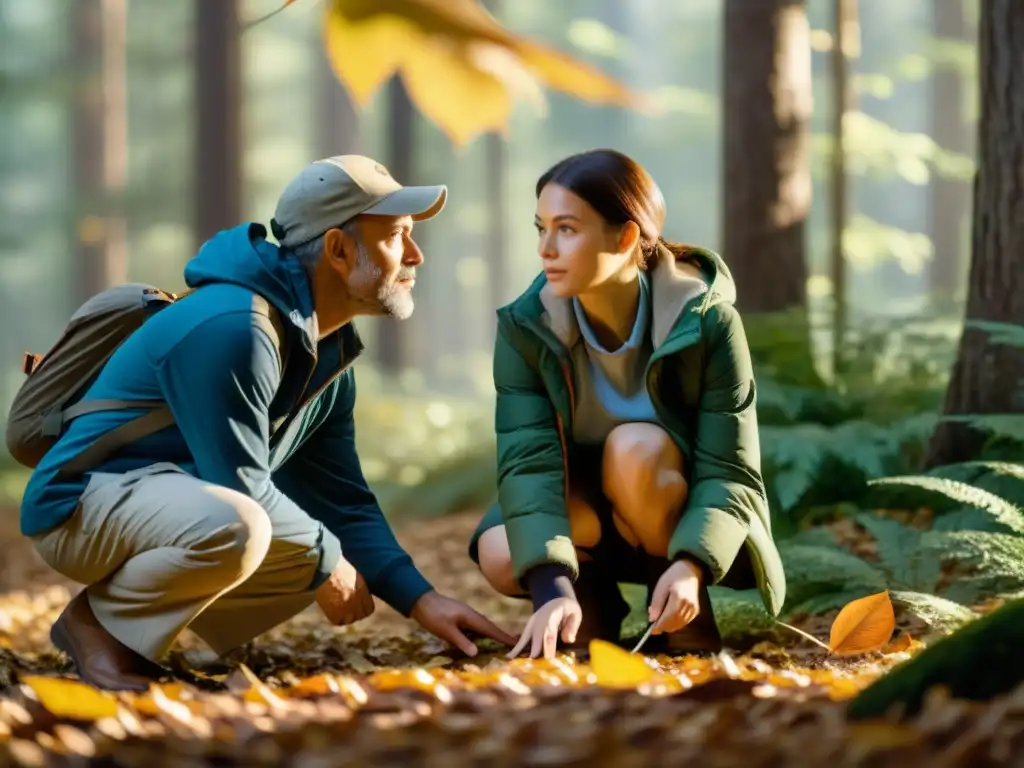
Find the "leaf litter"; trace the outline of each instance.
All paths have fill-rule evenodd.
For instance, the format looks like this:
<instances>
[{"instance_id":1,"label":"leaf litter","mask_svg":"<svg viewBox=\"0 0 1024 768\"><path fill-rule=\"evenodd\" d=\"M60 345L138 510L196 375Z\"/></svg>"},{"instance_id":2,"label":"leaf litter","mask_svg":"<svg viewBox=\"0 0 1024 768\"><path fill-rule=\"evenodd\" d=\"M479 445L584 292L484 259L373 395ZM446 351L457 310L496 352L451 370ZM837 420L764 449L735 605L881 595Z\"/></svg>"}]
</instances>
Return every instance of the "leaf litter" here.
<instances>
[{"instance_id":1,"label":"leaf litter","mask_svg":"<svg viewBox=\"0 0 1024 768\"><path fill-rule=\"evenodd\" d=\"M507 649L481 641L481 655L468 659L382 605L371 618L352 628L329 628L313 608L250 644L233 664L220 670L192 666L204 648L186 633L169 661L180 679L155 683L146 694L100 692L77 681L48 642L48 629L77 587L49 571L11 528L0 535L0 703L0 765L79 764L108 757L125 766L222 764L323 766L346 765L591 765L688 764L713 766L810 765L1002 765L1024 748L1024 688L989 705L950 701L937 691L912 721L847 722L844 702L922 646L905 631L893 636L892 605L886 592L852 602L827 622L801 626L825 649L804 643L786 647L764 642L741 654L727 651L711 656L647 657L604 643L593 643L589 657L564 654L552 661L503 658ZM529 615L528 603L495 596L465 557L463 545L477 517L460 515L410 525L397 533L426 575L442 591L461 598L515 632Z\"/></svg>"}]
</instances>

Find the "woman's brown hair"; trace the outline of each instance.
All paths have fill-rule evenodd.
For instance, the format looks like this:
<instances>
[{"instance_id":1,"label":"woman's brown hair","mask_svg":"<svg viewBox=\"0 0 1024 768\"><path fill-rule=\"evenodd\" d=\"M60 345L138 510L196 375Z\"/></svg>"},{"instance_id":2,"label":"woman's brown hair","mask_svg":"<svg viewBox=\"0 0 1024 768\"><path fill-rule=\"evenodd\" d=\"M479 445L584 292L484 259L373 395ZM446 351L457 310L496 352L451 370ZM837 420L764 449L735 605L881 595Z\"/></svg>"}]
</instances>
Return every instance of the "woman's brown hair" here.
<instances>
[{"instance_id":1,"label":"woman's brown hair","mask_svg":"<svg viewBox=\"0 0 1024 768\"><path fill-rule=\"evenodd\" d=\"M620 227L630 221L635 222L640 231L641 255L641 267L645 268L654 256L659 242L678 258L688 259L693 246L665 241L661 234L666 214L665 201L659 187L650 175L640 164L621 152L611 149L595 149L569 156L555 164L540 177L536 185L538 199L544 187L551 183L564 187L588 203L611 226Z\"/></svg>"}]
</instances>

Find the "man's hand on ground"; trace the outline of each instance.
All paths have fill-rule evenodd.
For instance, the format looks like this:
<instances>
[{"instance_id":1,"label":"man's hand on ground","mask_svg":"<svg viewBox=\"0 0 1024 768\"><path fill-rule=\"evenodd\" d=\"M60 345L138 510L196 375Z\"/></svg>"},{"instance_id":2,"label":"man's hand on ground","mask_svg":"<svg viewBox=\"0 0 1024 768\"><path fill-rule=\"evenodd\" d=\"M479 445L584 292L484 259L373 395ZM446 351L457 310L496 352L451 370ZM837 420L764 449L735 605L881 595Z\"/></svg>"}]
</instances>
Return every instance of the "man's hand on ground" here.
<instances>
[{"instance_id":1,"label":"man's hand on ground","mask_svg":"<svg viewBox=\"0 0 1024 768\"><path fill-rule=\"evenodd\" d=\"M477 647L461 630L468 629L499 642L509 645L515 645L516 641L515 637L502 630L482 615L465 604L444 596L433 590L424 594L414 605L410 616L425 629L440 638L452 644L471 657L476 655L478 651Z\"/></svg>"},{"instance_id":2,"label":"man's hand on ground","mask_svg":"<svg viewBox=\"0 0 1024 768\"><path fill-rule=\"evenodd\" d=\"M348 561L342 558L332 574L316 591L316 601L327 618L332 624L339 626L351 624L371 615L375 609L374 600L363 578Z\"/></svg>"}]
</instances>

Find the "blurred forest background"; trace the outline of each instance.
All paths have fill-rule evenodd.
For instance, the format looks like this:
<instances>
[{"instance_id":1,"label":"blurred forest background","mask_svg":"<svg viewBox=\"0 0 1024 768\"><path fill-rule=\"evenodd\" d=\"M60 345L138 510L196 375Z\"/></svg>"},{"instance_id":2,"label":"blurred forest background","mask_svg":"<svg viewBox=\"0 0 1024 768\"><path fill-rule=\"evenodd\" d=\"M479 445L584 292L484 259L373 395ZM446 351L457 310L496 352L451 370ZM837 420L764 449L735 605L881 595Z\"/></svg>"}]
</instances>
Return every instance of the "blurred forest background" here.
<instances>
[{"instance_id":1,"label":"blurred forest background","mask_svg":"<svg viewBox=\"0 0 1024 768\"><path fill-rule=\"evenodd\" d=\"M20 383L22 351L45 352L77 305L103 286L129 280L180 290L183 266L206 236L246 219L268 223L280 190L298 169L317 157L356 151L380 159L403 183L447 183L451 192L446 213L416 231L426 255L412 321L362 323L370 354L360 365L359 435L367 474L391 514L436 514L481 505L494 490L490 362L495 307L515 297L539 270L532 224L535 180L554 160L598 145L620 148L650 168L668 200L667 237L720 250L735 273L757 364L765 470L782 534L790 511L845 500L867 480L917 467L939 416L964 317L977 115L977 0L850 0L740 4L713 0L492 0L486 4L508 29L571 53L657 99L662 109L655 117L550 92L548 115L518 105L505 138L485 134L459 147L416 109L396 77L362 111L355 107L324 54L322 2L303 0L247 31L244 25L276 9L282 0L31 0L0 0L0 387L3 413ZM25 473L6 473L7 498L16 499Z\"/></svg>"}]
</instances>

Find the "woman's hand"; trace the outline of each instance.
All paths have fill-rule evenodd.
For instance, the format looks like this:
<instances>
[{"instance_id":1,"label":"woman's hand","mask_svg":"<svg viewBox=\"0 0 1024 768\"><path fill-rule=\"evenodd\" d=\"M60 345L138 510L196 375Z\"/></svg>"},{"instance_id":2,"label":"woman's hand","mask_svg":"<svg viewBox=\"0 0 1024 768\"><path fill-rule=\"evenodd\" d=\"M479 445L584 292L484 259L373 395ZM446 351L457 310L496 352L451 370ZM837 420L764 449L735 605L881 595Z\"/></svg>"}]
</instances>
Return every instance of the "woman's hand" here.
<instances>
[{"instance_id":1,"label":"woman's hand","mask_svg":"<svg viewBox=\"0 0 1024 768\"><path fill-rule=\"evenodd\" d=\"M530 658L538 658L542 652L545 659L554 658L559 634L563 642L570 643L574 642L582 620L582 610L580 604L574 599L567 597L561 597L547 601L531 616L516 645L508 655L510 659L518 656L529 641L531 645Z\"/></svg>"},{"instance_id":2,"label":"woman's hand","mask_svg":"<svg viewBox=\"0 0 1024 768\"><path fill-rule=\"evenodd\" d=\"M654 590L649 610L649 620L656 623L652 634L671 633L680 630L696 618L699 613L699 594L702 578L702 571L699 566L684 559L673 563L659 579Z\"/></svg>"}]
</instances>

